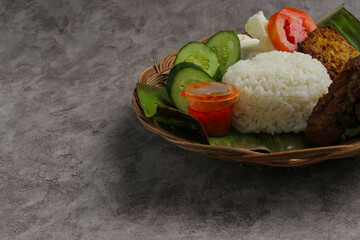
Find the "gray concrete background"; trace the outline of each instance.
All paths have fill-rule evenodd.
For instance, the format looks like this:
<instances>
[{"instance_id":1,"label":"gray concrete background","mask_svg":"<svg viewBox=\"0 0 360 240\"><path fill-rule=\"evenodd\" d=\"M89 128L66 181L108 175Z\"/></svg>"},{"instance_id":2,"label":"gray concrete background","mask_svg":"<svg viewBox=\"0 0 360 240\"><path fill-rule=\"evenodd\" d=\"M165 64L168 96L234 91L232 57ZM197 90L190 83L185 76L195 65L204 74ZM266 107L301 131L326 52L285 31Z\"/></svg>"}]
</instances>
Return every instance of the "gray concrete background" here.
<instances>
[{"instance_id":1,"label":"gray concrete background","mask_svg":"<svg viewBox=\"0 0 360 240\"><path fill-rule=\"evenodd\" d=\"M160 59L169 52L178 49L186 43L225 29L233 29L242 33L247 18L262 9L267 17L286 5L305 10L316 20L338 6L342 1L200 1L84 1L10 1L0 1L0 239L360 239L360 158L328 161L311 169L303 169L292 172L282 169L259 171L252 168L241 168L238 164L227 163L183 150L143 128L131 108L131 97L138 76L142 70L152 65L152 56ZM345 2L355 16L360 17L360 1Z\"/></svg>"}]
</instances>

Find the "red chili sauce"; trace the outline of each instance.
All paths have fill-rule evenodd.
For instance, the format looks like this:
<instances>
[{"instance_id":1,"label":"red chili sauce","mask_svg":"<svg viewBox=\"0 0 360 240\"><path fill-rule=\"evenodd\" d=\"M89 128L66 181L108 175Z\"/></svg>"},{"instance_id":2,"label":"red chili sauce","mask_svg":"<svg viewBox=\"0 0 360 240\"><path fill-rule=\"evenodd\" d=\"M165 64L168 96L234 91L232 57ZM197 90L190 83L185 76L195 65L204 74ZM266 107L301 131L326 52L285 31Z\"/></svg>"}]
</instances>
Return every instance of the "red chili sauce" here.
<instances>
[{"instance_id":1,"label":"red chili sauce","mask_svg":"<svg viewBox=\"0 0 360 240\"><path fill-rule=\"evenodd\" d=\"M190 115L191 115L198 119L199 121L203 126L208 135L208 136L212 136L214 137L219 136L223 136L227 134L230 128L232 115L233 106L231 106L227 108L219 111L207 112L202 112L196 111L190 108L191 107L188 108Z\"/></svg>"},{"instance_id":2,"label":"red chili sauce","mask_svg":"<svg viewBox=\"0 0 360 240\"><path fill-rule=\"evenodd\" d=\"M190 114L199 120L209 137L217 137L226 135L230 129L234 99L237 97L238 93L235 86L226 83L216 82L199 82L201 83L196 83L186 86L184 93L188 100L188 109Z\"/></svg>"}]
</instances>

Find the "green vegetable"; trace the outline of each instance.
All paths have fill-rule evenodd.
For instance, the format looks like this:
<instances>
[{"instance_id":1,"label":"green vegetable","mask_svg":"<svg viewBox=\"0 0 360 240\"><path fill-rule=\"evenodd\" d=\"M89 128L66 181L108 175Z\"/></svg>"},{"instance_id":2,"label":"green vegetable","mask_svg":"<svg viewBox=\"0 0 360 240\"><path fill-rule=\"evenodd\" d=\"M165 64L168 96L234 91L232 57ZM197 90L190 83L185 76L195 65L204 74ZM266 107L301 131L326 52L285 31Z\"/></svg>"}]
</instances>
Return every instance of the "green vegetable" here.
<instances>
[{"instance_id":1,"label":"green vegetable","mask_svg":"<svg viewBox=\"0 0 360 240\"><path fill-rule=\"evenodd\" d=\"M183 62L174 66L171 70L169 74L166 86L169 95L172 101L176 108L184 112L188 112L187 104L187 100L185 96L180 96L180 93L183 92L185 87L189 84L197 82L205 82L214 81L209 75L198 66L192 63L187 62Z\"/></svg>"},{"instance_id":2,"label":"green vegetable","mask_svg":"<svg viewBox=\"0 0 360 240\"><path fill-rule=\"evenodd\" d=\"M207 45L211 47L214 51L219 59L220 63L220 67L222 75L226 72L227 68L235 63L240 60L241 56L241 50L239 37L237 35L234 31L220 31L214 35L208 40Z\"/></svg>"},{"instance_id":3,"label":"green vegetable","mask_svg":"<svg viewBox=\"0 0 360 240\"><path fill-rule=\"evenodd\" d=\"M181 48L175 60L174 65L176 65L183 62L187 62L195 64L199 66L213 78L217 80L221 80L221 73L219 60L217 56L213 50L208 46L204 43L198 42L191 42L187 44L182 48Z\"/></svg>"},{"instance_id":4,"label":"green vegetable","mask_svg":"<svg viewBox=\"0 0 360 240\"><path fill-rule=\"evenodd\" d=\"M157 106L159 105L172 107L173 105L167 93L165 88L156 87L151 85L139 83L136 84L137 88L136 89L140 104L144 112L146 117L150 118L154 116L156 114L157 110Z\"/></svg>"},{"instance_id":5,"label":"green vegetable","mask_svg":"<svg viewBox=\"0 0 360 240\"><path fill-rule=\"evenodd\" d=\"M352 15L349 11L345 9L343 5L341 5L333 11L317 22L317 26L320 27L326 25L331 25L336 29L338 34L342 35L354 48L360 51L360 23L358 19Z\"/></svg>"},{"instance_id":6,"label":"green vegetable","mask_svg":"<svg viewBox=\"0 0 360 240\"><path fill-rule=\"evenodd\" d=\"M136 89L137 95L139 99L140 105L144 112L146 117L154 119L157 125L169 132L177 136L188 140L197 142L205 144L209 144L205 131L200 123L193 117L180 111L175 109L168 96L166 88L162 88L149 85L145 84L138 83Z\"/></svg>"}]
</instances>

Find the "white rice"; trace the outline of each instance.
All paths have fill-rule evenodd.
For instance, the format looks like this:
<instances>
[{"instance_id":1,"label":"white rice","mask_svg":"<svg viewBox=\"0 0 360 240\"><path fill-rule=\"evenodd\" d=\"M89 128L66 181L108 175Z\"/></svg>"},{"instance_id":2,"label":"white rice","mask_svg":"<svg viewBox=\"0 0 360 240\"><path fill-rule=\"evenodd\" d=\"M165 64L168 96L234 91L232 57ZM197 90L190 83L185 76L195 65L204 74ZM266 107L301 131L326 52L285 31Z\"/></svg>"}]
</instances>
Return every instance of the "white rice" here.
<instances>
[{"instance_id":1,"label":"white rice","mask_svg":"<svg viewBox=\"0 0 360 240\"><path fill-rule=\"evenodd\" d=\"M323 94L327 92L331 81L326 69L319 61L306 54L274 51L259 54L253 58L246 60L241 60L229 68L223 78L223 81L235 85L240 94L234 107L232 125L239 131L245 133L257 133L262 132L274 134L284 132L297 132L304 131L306 127L306 122L318 100Z\"/></svg>"}]
</instances>

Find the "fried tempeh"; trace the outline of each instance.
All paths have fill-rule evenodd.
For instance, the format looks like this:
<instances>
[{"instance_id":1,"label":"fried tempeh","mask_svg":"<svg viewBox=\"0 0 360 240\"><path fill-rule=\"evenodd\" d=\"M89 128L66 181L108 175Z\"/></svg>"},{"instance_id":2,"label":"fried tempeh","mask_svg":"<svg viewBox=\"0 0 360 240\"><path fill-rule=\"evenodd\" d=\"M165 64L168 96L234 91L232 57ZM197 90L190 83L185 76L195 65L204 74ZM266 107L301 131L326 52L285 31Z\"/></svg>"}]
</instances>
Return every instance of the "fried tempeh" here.
<instances>
[{"instance_id":1,"label":"fried tempeh","mask_svg":"<svg viewBox=\"0 0 360 240\"><path fill-rule=\"evenodd\" d=\"M341 72L330 85L328 93L323 95L319 100L307 122L306 133L307 141L313 144L322 146L332 144L336 142L339 139L346 129L354 128L360 126L360 56L349 60Z\"/></svg>"},{"instance_id":2,"label":"fried tempeh","mask_svg":"<svg viewBox=\"0 0 360 240\"><path fill-rule=\"evenodd\" d=\"M310 33L307 39L304 40L301 44L302 52L310 55L314 58L318 59L326 68L332 80L340 73L346 63L349 59L360 55L360 53L347 42L341 35L337 34L335 29L330 26L325 26L318 28Z\"/></svg>"}]
</instances>

